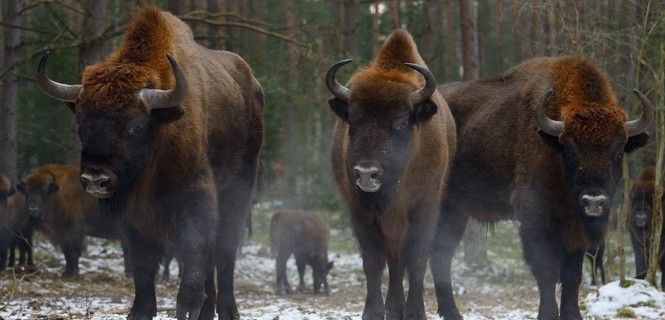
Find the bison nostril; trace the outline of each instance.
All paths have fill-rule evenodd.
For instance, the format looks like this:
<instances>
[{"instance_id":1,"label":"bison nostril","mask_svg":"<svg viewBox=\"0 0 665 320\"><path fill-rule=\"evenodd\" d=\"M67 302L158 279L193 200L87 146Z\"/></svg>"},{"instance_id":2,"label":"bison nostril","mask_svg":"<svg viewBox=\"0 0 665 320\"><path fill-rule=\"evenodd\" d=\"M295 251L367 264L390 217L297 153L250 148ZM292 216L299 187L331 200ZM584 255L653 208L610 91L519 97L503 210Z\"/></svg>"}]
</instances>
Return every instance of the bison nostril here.
<instances>
[{"instance_id":1,"label":"bison nostril","mask_svg":"<svg viewBox=\"0 0 665 320\"><path fill-rule=\"evenodd\" d=\"M379 179L381 174L379 173L381 172L373 172L375 173L371 173L370 176L372 179L377 180Z\"/></svg>"}]
</instances>

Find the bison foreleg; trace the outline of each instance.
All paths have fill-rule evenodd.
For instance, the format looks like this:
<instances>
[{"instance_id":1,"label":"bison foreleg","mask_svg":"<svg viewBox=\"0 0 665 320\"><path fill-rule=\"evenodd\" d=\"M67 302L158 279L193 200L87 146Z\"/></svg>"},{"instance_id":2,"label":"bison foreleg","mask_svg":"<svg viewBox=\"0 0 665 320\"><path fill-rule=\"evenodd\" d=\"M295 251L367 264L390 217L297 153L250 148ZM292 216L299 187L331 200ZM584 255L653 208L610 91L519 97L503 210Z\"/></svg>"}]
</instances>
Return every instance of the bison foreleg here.
<instances>
[{"instance_id":1,"label":"bison foreleg","mask_svg":"<svg viewBox=\"0 0 665 320\"><path fill-rule=\"evenodd\" d=\"M455 303L451 280L451 266L453 257L456 249L460 242L465 230L468 219L463 213L449 205L441 208L441 213L433 240L431 264L431 270L433 275L438 307L438 314L446 320L461 320L462 317Z\"/></svg>"},{"instance_id":2,"label":"bison foreleg","mask_svg":"<svg viewBox=\"0 0 665 320\"><path fill-rule=\"evenodd\" d=\"M136 231L131 229L125 231L133 274L135 295L133 304L127 320L137 320L152 319L156 314L155 278L163 252L162 247L145 239Z\"/></svg>"},{"instance_id":3,"label":"bison foreleg","mask_svg":"<svg viewBox=\"0 0 665 320\"><path fill-rule=\"evenodd\" d=\"M523 249L525 259L529 266L537 282L540 298L538 320L559 320L559 312L555 295L555 286L559 278L561 262L561 253L555 249L551 240L547 239L547 235L546 231L522 221L520 231Z\"/></svg>"},{"instance_id":4,"label":"bison foreleg","mask_svg":"<svg viewBox=\"0 0 665 320\"><path fill-rule=\"evenodd\" d=\"M561 311L561 320L582 320L578 304L579 288L582 276L582 269L584 254L584 252L580 250L581 251L570 254L565 254L562 262L560 279L562 284Z\"/></svg>"},{"instance_id":5,"label":"bison foreleg","mask_svg":"<svg viewBox=\"0 0 665 320\"><path fill-rule=\"evenodd\" d=\"M206 302L207 277L212 275L212 248L213 244L215 219L214 214L206 218L205 214L215 212L211 204L209 209L205 203L207 201L202 201L191 211L180 214L176 226L175 244L177 257L183 264L184 269L177 296L176 312L178 320L197 320L203 309L208 313L201 317L206 320L211 320L214 315L212 306L210 304L214 305L214 297L209 298ZM204 309L204 301L208 304Z\"/></svg>"},{"instance_id":6,"label":"bison foreleg","mask_svg":"<svg viewBox=\"0 0 665 320\"><path fill-rule=\"evenodd\" d=\"M365 303L362 320L383 320L385 317L385 308L381 290L381 279L386 263L384 246L381 240L381 235L376 228L369 227L355 233L360 245L363 259L363 268L366 279L367 290Z\"/></svg>"},{"instance_id":7,"label":"bison foreleg","mask_svg":"<svg viewBox=\"0 0 665 320\"><path fill-rule=\"evenodd\" d=\"M69 243L65 243L63 246L63 250L65 258L65 270L61 275L66 278L75 277L79 275L79 267L78 265L79 259L83 250L83 241L72 241Z\"/></svg>"}]
</instances>

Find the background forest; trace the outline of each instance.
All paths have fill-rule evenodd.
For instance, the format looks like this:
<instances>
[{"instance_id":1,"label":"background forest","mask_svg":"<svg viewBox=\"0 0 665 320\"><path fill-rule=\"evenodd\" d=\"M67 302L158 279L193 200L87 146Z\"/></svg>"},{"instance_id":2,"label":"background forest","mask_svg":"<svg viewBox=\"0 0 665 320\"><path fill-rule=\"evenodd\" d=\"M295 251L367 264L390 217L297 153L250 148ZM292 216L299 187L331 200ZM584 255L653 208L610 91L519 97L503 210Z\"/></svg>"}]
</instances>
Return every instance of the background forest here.
<instances>
[{"instance_id":1,"label":"background forest","mask_svg":"<svg viewBox=\"0 0 665 320\"><path fill-rule=\"evenodd\" d=\"M69 110L40 92L34 81L37 60L45 51L51 51L49 70L51 77L61 82L78 83L81 68L107 55L118 43L125 24L141 4L154 3L178 15L192 27L198 41L212 48L234 51L246 59L263 85L266 95L267 134L262 156L263 172L263 199L281 199L287 206L337 209L340 204L329 173L328 152L334 115L327 107L328 93L323 83L323 75L331 64L343 58L353 58L355 66L367 62L389 32L396 27L406 28L413 34L426 61L440 82L495 76L518 62L533 56L567 54L580 54L590 57L607 71L625 108L630 111L635 106L630 89L641 88L659 107L664 105L665 68L665 1L609 0L587 1L559 0L403 1L335 0L322 1L268 0L239 1L233 0L150 1L126 0L3 0L2 5L0 71L0 170L16 176L46 162L77 162L77 143ZM631 158L633 175L643 164L655 161L656 139L652 139L648 148Z\"/></svg>"}]
</instances>

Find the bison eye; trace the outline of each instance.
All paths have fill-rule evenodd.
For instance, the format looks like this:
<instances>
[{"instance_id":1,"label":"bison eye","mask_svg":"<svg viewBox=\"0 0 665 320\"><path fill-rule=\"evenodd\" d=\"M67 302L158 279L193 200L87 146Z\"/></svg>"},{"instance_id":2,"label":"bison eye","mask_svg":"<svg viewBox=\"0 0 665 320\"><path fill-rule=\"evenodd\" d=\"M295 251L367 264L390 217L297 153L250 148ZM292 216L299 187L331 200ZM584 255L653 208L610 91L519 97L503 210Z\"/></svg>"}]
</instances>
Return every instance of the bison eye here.
<instances>
[{"instance_id":1,"label":"bison eye","mask_svg":"<svg viewBox=\"0 0 665 320\"><path fill-rule=\"evenodd\" d=\"M142 135L145 128L145 126L141 124L138 124L131 127L128 132L129 135L134 137Z\"/></svg>"},{"instance_id":2,"label":"bison eye","mask_svg":"<svg viewBox=\"0 0 665 320\"><path fill-rule=\"evenodd\" d=\"M408 128L409 124L409 120L407 119L400 122L396 125L395 130L400 131L401 131Z\"/></svg>"}]
</instances>

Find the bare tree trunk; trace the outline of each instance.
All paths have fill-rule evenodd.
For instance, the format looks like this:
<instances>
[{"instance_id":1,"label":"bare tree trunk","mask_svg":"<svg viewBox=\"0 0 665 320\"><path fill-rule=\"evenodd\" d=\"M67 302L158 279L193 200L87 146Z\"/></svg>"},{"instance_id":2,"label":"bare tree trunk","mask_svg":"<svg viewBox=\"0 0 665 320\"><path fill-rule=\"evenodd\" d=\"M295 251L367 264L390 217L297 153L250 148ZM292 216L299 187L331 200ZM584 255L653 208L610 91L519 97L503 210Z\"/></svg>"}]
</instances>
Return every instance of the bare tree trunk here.
<instances>
[{"instance_id":1,"label":"bare tree trunk","mask_svg":"<svg viewBox=\"0 0 665 320\"><path fill-rule=\"evenodd\" d=\"M445 38L443 47L444 53L444 59L445 81L451 81L455 76L456 69L455 60L457 44L456 46L454 31L454 24L452 2L454 0L444 0L442 11L442 24L444 29L443 33Z\"/></svg>"},{"instance_id":2,"label":"bare tree trunk","mask_svg":"<svg viewBox=\"0 0 665 320\"><path fill-rule=\"evenodd\" d=\"M185 11L185 1L179 0L169 0L167 6L169 11L175 15L179 15L184 13Z\"/></svg>"},{"instance_id":3,"label":"bare tree trunk","mask_svg":"<svg viewBox=\"0 0 665 320\"><path fill-rule=\"evenodd\" d=\"M423 6L423 10L422 14L424 21L422 31L421 52L424 59L430 69L436 73L439 69L438 58L440 56L436 51L439 42L441 38L440 34L437 31L440 24L439 17L440 16L437 5L434 1L426 1Z\"/></svg>"},{"instance_id":4,"label":"bare tree trunk","mask_svg":"<svg viewBox=\"0 0 665 320\"><path fill-rule=\"evenodd\" d=\"M389 24L391 29L396 29L401 27L400 18L400 1L398 0L389 0L388 2Z\"/></svg>"},{"instance_id":5,"label":"bare tree trunk","mask_svg":"<svg viewBox=\"0 0 665 320\"><path fill-rule=\"evenodd\" d=\"M476 16L473 0L460 0L460 13L462 37L463 67L464 71L463 77L464 81L475 80L479 78L478 43L478 38L475 20Z\"/></svg>"},{"instance_id":6,"label":"bare tree trunk","mask_svg":"<svg viewBox=\"0 0 665 320\"><path fill-rule=\"evenodd\" d=\"M548 42L547 49L549 55L553 56L557 54L557 37L556 14L556 10L558 7L554 1L548 1L547 6L547 36Z\"/></svg>"},{"instance_id":7,"label":"bare tree trunk","mask_svg":"<svg viewBox=\"0 0 665 320\"><path fill-rule=\"evenodd\" d=\"M504 36L503 31L504 27L503 14L503 0L496 0L496 6L495 10L496 20L496 30L497 48L497 52L499 64L498 69L503 71L505 62L504 45Z\"/></svg>"},{"instance_id":8,"label":"bare tree trunk","mask_svg":"<svg viewBox=\"0 0 665 320\"><path fill-rule=\"evenodd\" d=\"M657 276L657 272L660 268L660 262L663 257L663 249L661 246L661 236L663 225L663 202L665 189L663 185L665 172L665 126L665 94L660 90L658 90L659 99L657 105L661 107L657 110L656 125L657 150L656 153L656 167L655 184L652 209L651 236L649 247L649 258L646 278L653 286L657 287L656 280ZM659 85L656 87L665 88L665 46L662 42L660 45L660 66ZM665 290L665 288L660 289Z\"/></svg>"},{"instance_id":9,"label":"bare tree trunk","mask_svg":"<svg viewBox=\"0 0 665 320\"><path fill-rule=\"evenodd\" d=\"M514 60L521 61L525 56L524 52L523 41L524 25L522 22L522 17L520 5L515 1L511 6L512 26L513 30L513 34L515 53Z\"/></svg>"},{"instance_id":10,"label":"bare tree trunk","mask_svg":"<svg viewBox=\"0 0 665 320\"><path fill-rule=\"evenodd\" d=\"M345 48L348 53L349 54L354 57L360 57L362 54L362 47L360 43L360 37L357 35L360 27L360 15L361 5L360 0L346 0L344 11L345 27L346 29L344 35Z\"/></svg>"},{"instance_id":11,"label":"bare tree trunk","mask_svg":"<svg viewBox=\"0 0 665 320\"><path fill-rule=\"evenodd\" d=\"M18 86L19 78L12 71L3 79L0 94L0 170L14 179L17 175L17 133L18 111L17 105L18 95ZM17 28L6 28L3 35L4 43L4 55L2 63L3 69L15 65L20 58L21 29ZM21 18L20 13L24 5L24 1L20 0L7 0L3 2L3 21L8 24L17 26L21 25Z\"/></svg>"},{"instance_id":12,"label":"bare tree trunk","mask_svg":"<svg viewBox=\"0 0 665 320\"><path fill-rule=\"evenodd\" d=\"M529 30L530 53L531 57L539 55L538 48L538 41L540 34L540 21L539 9L534 3L531 8L531 24Z\"/></svg>"},{"instance_id":13,"label":"bare tree trunk","mask_svg":"<svg viewBox=\"0 0 665 320\"><path fill-rule=\"evenodd\" d=\"M371 22L372 44L372 52L374 56L380 47L379 34L380 36L380 27L379 23L380 15L380 3L378 0L374 0L372 4L371 12Z\"/></svg>"},{"instance_id":14,"label":"bare tree trunk","mask_svg":"<svg viewBox=\"0 0 665 320\"><path fill-rule=\"evenodd\" d=\"M82 3L84 15L82 21L82 27L80 31L83 38L95 39L84 43L79 46L78 51L77 71L80 75L85 67L102 59L105 53L104 46L104 41L98 38L104 33L106 27L108 4L108 0L87 0ZM67 162L73 164L78 164L80 160L81 145L73 118L69 128L69 137L66 155Z\"/></svg>"},{"instance_id":15,"label":"bare tree trunk","mask_svg":"<svg viewBox=\"0 0 665 320\"><path fill-rule=\"evenodd\" d=\"M208 27L207 34L209 41L208 41L210 49L224 49L224 36L225 32L224 27L220 26L216 26L210 25ZM207 11L214 14L224 12L225 8L225 0L207 0ZM221 16L217 19L222 23L226 17Z\"/></svg>"}]
</instances>

